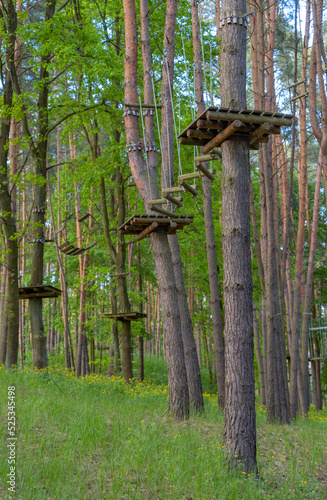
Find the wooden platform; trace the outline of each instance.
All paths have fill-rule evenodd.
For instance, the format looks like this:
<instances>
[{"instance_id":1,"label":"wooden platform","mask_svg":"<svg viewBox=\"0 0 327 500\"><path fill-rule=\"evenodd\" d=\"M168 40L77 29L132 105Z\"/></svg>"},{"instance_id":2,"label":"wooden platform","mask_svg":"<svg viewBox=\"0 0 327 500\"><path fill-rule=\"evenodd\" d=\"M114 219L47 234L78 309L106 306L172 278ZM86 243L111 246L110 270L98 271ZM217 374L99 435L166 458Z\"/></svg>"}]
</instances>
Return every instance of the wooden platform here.
<instances>
[{"instance_id":1,"label":"wooden platform","mask_svg":"<svg viewBox=\"0 0 327 500\"><path fill-rule=\"evenodd\" d=\"M41 298L45 298L58 297L63 291L59 289L50 285L37 285L33 286L21 287L19 289L19 299Z\"/></svg>"},{"instance_id":2,"label":"wooden platform","mask_svg":"<svg viewBox=\"0 0 327 500\"><path fill-rule=\"evenodd\" d=\"M107 313L103 314L103 317L115 320L116 321L137 321L137 320L142 318L146 318L148 316L144 313L136 312L122 312L118 313L114 313L116 314L111 313Z\"/></svg>"},{"instance_id":3,"label":"wooden platform","mask_svg":"<svg viewBox=\"0 0 327 500\"><path fill-rule=\"evenodd\" d=\"M210 106L193 121L179 136L179 142L183 145L195 145L203 147L203 154L207 154L215 148L220 147L223 142L233 135L245 137L249 138L249 145L251 149L259 149L259 143L268 141L268 135L273 134L279 134L281 126L292 126L293 115L256 110L244 110Z\"/></svg>"},{"instance_id":4,"label":"wooden platform","mask_svg":"<svg viewBox=\"0 0 327 500\"><path fill-rule=\"evenodd\" d=\"M193 215L182 215L172 214L175 216L171 217L158 214L152 215L134 215L121 226L118 229L120 235L141 235L142 232L145 236L151 232L161 228L165 228L168 234L173 234L178 230L182 230L186 226L193 223ZM147 232L146 231L151 225L151 231Z\"/></svg>"}]
</instances>

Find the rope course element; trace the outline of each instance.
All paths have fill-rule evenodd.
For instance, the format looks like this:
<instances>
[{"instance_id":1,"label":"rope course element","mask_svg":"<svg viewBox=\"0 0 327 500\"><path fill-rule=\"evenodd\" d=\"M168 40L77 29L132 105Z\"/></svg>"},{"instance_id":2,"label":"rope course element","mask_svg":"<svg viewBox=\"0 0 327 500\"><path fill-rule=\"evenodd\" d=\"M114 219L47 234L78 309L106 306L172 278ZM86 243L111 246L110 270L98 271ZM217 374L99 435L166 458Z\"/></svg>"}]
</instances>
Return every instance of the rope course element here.
<instances>
[{"instance_id":1,"label":"rope course element","mask_svg":"<svg viewBox=\"0 0 327 500\"><path fill-rule=\"evenodd\" d=\"M62 252L68 255L79 255L92 248L97 245L101 232L100 224L96 220L94 216L88 212L83 213L79 212L77 217L75 213L70 213L61 223L59 228L54 232L57 237L60 238L61 242L58 246ZM78 237L77 228L78 223L80 226L80 234Z\"/></svg>"}]
</instances>

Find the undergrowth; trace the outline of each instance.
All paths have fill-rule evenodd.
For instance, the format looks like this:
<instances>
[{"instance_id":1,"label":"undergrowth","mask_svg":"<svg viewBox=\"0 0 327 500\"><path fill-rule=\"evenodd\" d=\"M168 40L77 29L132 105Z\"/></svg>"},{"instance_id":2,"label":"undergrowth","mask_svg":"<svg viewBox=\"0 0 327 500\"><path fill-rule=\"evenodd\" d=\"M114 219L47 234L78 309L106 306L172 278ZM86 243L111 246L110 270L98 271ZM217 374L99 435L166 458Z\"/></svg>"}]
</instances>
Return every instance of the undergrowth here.
<instances>
[{"instance_id":1,"label":"undergrowth","mask_svg":"<svg viewBox=\"0 0 327 500\"><path fill-rule=\"evenodd\" d=\"M16 498L20 500L67 500L97 499L128 500L171 500L308 499L326 499L327 470L327 410L317 413L311 410L308 419L299 418L289 426L277 426L266 423L265 408L257 404L258 461L260 479L229 469L223 446L223 414L218 410L216 397L209 383L205 381L205 415L192 415L188 421L176 423L167 413L168 395L165 363L155 358L147 358L145 370L148 379L142 384L136 381L127 387L121 377L91 375L80 380L57 364L40 372L27 368L9 372L0 367L1 410L0 415L1 434L4 438L2 443L0 473L1 479L0 499L6 499L6 476L8 472L6 423L7 401L7 386L16 386L17 448Z\"/></svg>"}]
</instances>

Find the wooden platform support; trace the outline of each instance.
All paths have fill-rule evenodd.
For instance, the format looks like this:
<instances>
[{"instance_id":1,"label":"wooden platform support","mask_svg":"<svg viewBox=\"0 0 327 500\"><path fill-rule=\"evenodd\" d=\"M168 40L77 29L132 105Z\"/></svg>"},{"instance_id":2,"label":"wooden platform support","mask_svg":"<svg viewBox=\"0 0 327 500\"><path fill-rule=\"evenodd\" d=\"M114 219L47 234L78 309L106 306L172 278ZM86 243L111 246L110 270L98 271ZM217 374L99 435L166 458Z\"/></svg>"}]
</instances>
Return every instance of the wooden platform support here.
<instances>
[{"instance_id":1,"label":"wooden platform support","mask_svg":"<svg viewBox=\"0 0 327 500\"><path fill-rule=\"evenodd\" d=\"M194 188L182 179L179 179L178 181L180 185L184 187L185 189L186 190L192 194L192 196L197 197L198 193Z\"/></svg>"},{"instance_id":2,"label":"wooden platform support","mask_svg":"<svg viewBox=\"0 0 327 500\"><path fill-rule=\"evenodd\" d=\"M138 234L136 238L133 242L139 242L140 241L145 238L152 232L156 230L158 226L158 223L156 222L152 222L151 224ZM130 245L132 242L129 242Z\"/></svg>"},{"instance_id":3,"label":"wooden platform support","mask_svg":"<svg viewBox=\"0 0 327 500\"><path fill-rule=\"evenodd\" d=\"M223 131L219 133L210 141L204 146L202 151L205 154L209 153L212 149L218 146L237 131L244 130L246 127L240 120L236 119L236 120L229 124Z\"/></svg>"},{"instance_id":4,"label":"wooden platform support","mask_svg":"<svg viewBox=\"0 0 327 500\"><path fill-rule=\"evenodd\" d=\"M43 298L47 298L58 297L63 291L51 285L35 285L33 286L19 287L19 299Z\"/></svg>"},{"instance_id":5,"label":"wooden platform support","mask_svg":"<svg viewBox=\"0 0 327 500\"><path fill-rule=\"evenodd\" d=\"M209 178L211 181L214 180L214 176L201 162L197 161L196 160L195 165L207 178Z\"/></svg>"},{"instance_id":6,"label":"wooden platform support","mask_svg":"<svg viewBox=\"0 0 327 500\"><path fill-rule=\"evenodd\" d=\"M176 234L177 228L177 224L176 222L172 222L170 227L167 231L168 236L169 235L172 234Z\"/></svg>"},{"instance_id":7,"label":"wooden platform support","mask_svg":"<svg viewBox=\"0 0 327 500\"><path fill-rule=\"evenodd\" d=\"M176 198L171 194L167 193L166 192L165 197L170 203L174 204L178 207L182 207L183 205L182 200L183 202L183 198L181 197Z\"/></svg>"},{"instance_id":8,"label":"wooden platform support","mask_svg":"<svg viewBox=\"0 0 327 500\"><path fill-rule=\"evenodd\" d=\"M137 321L137 320L142 318L146 318L148 316L144 313L136 312L127 312L122 311L124 312L114 313L107 313L103 314L103 317L117 321Z\"/></svg>"},{"instance_id":9,"label":"wooden platform support","mask_svg":"<svg viewBox=\"0 0 327 500\"><path fill-rule=\"evenodd\" d=\"M186 226L193 222L193 215L183 215L175 214L171 217L166 216L157 214L153 215L146 214L142 215L135 215L126 221L123 225L118 228L118 233L121 235L138 235L145 229L154 222L158 223L158 229L164 228L167 231L173 230L171 231L182 230Z\"/></svg>"}]
</instances>

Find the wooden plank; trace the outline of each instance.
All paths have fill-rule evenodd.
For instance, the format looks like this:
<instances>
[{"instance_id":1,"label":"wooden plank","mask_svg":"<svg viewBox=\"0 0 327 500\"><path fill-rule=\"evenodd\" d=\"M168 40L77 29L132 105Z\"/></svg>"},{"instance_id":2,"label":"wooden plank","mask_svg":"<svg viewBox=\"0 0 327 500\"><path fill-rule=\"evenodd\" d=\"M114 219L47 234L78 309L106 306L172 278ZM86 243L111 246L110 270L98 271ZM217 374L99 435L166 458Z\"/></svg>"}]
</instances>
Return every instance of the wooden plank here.
<instances>
[{"instance_id":1,"label":"wooden plank","mask_svg":"<svg viewBox=\"0 0 327 500\"><path fill-rule=\"evenodd\" d=\"M76 247L75 246L71 244L68 247L66 244L64 248L61 248L59 247L63 253L68 253L66 252L72 249Z\"/></svg>"},{"instance_id":2,"label":"wooden plank","mask_svg":"<svg viewBox=\"0 0 327 500\"><path fill-rule=\"evenodd\" d=\"M280 117L272 116L265 116L253 114L231 113L227 112L215 111L206 111L206 119L211 120L230 121L239 120L244 123L252 123L261 124L267 122L277 126L292 126L292 122L293 118Z\"/></svg>"},{"instance_id":3,"label":"wooden plank","mask_svg":"<svg viewBox=\"0 0 327 500\"><path fill-rule=\"evenodd\" d=\"M200 146L200 147L205 145L207 142L206 140L189 138L185 137L179 137L179 143L182 145L191 145Z\"/></svg>"},{"instance_id":4,"label":"wooden plank","mask_svg":"<svg viewBox=\"0 0 327 500\"><path fill-rule=\"evenodd\" d=\"M208 178L212 181L213 179L214 181L214 175L212 175L210 171L200 162L195 162L195 166Z\"/></svg>"},{"instance_id":5,"label":"wooden plank","mask_svg":"<svg viewBox=\"0 0 327 500\"><path fill-rule=\"evenodd\" d=\"M171 194L167 193L165 196L166 199L177 206L178 207L182 207L183 205L182 200L183 202L183 198L179 197L180 198L173 198L175 197Z\"/></svg>"},{"instance_id":6,"label":"wooden plank","mask_svg":"<svg viewBox=\"0 0 327 500\"><path fill-rule=\"evenodd\" d=\"M198 195L198 192L190 185L182 179L177 181L179 182L180 186L181 185L195 197Z\"/></svg>"},{"instance_id":7,"label":"wooden plank","mask_svg":"<svg viewBox=\"0 0 327 500\"><path fill-rule=\"evenodd\" d=\"M158 226L158 223L156 222L152 222L150 225L137 235L136 240L137 242L142 240L143 239L152 232L156 230Z\"/></svg>"},{"instance_id":8,"label":"wooden plank","mask_svg":"<svg viewBox=\"0 0 327 500\"><path fill-rule=\"evenodd\" d=\"M242 130L245 126L244 125L240 120L237 119L231 123L221 132L216 135L215 138L208 142L203 148L202 152L205 154L209 153L212 149L218 146L224 141L234 134L234 132Z\"/></svg>"}]
</instances>

